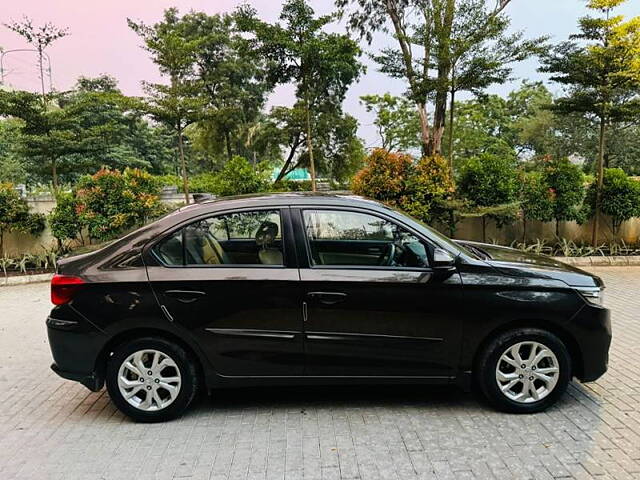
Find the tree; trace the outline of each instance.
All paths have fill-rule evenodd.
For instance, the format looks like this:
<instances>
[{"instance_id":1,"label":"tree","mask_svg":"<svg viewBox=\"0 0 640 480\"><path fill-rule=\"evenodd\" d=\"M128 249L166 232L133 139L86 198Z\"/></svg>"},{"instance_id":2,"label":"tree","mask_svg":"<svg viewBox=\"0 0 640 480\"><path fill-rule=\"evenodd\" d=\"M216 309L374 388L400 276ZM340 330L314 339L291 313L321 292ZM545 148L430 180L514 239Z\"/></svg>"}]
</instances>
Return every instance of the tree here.
<instances>
[{"instance_id":1,"label":"tree","mask_svg":"<svg viewBox=\"0 0 640 480\"><path fill-rule=\"evenodd\" d=\"M554 197L553 192L546 182L542 172L538 171L526 173L521 174L520 204L522 213L523 225L523 242L526 242L527 222L531 220L546 222L553 220L554 210Z\"/></svg>"},{"instance_id":2,"label":"tree","mask_svg":"<svg viewBox=\"0 0 640 480\"><path fill-rule=\"evenodd\" d=\"M614 238L618 237L619 231L622 223L634 217L640 217L640 182L639 182L628 177L623 170L615 168L604 169L604 175L601 193L600 205L603 213L611 218L611 228ZM591 217L595 214L595 207L597 183L593 182L588 188L585 201L586 214Z\"/></svg>"},{"instance_id":3,"label":"tree","mask_svg":"<svg viewBox=\"0 0 640 480\"><path fill-rule=\"evenodd\" d=\"M43 59L45 54L45 50L56 40L67 36L69 33L66 28L59 28L49 22L39 27L34 26L32 19L25 16L21 22L14 21L8 24L3 24L8 28L24 38L29 43L33 45L38 55L38 62L41 84L41 89L43 108L46 108L47 99L44 80L44 68Z\"/></svg>"},{"instance_id":4,"label":"tree","mask_svg":"<svg viewBox=\"0 0 640 480\"><path fill-rule=\"evenodd\" d=\"M556 223L556 236L560 238L559 226L559 222L564 221L582 221L582 203L585 195L584 180L584 176L579 167L573 164L566 158L555 159L547 156L542 162L542 167L543 181L548 187L551 194L553 209L553 218Z\"/></svg>"},{"instance_id":5,"label":"tree","mask_svg":"<svg viewBox=\"0 0 640 480\"><path fill-rule=\"evenodd\" d=\"M370 41L374 31L387 31L390 24L397 46L384 49L374 57L382 72L406 81L408 89L407 95L416 106L420 119L423 153L428 156L440 153L445 125L448 93L452 84L452 76L458 79L457 88L481 88L489 84L503 79L504 63L518 58L517 54L507 51L512 48L521 49L526 46L520 40L520 34L510 38L504 35L509 22L502 15L510 0L498 0L494 7L487 7L490 2L483 0L335 0L341 14L348 14L348 26ZM483 52L482 61L473 58L470 54L473 50ZM433 100L433 122L430 117L427 105ZM461 69L457 75L455 67L458 63ZM484 77L483 67L490 74Z\"/></svg>"},{"instance_id":6,"label":"tree","mask_svg":"<svg viewBox=\"0 0 640 480\"><path fill-rule=\"evenodd\" d=\"M13 140L12 150L23 160L31 182L51 180L57 190L59 179L66 181L75 181L80 175L94 172L104 165L114 168L137 167L152 169L155 162L166 162L168 146L155 136L146 121L142 119L135 109L136 101L121 94L114 79L106 75L93 79L81 77L73 90L50 94L47 108L41 108L38 96L28 92L0 92L0 113L18 118L22 121L12 120L18 133Z\"/></svg>"},{"instance_id":7,"label":"tree","mask_svg":"<svg viewBox=\"0 0 640 480\"><path fill-rule=\"evenodd\" d=\"M391 152L412 150L420 147L420 121L416 111L410 100L405 97L397 97L385 92L385 95L366 95L359 97L368 112L374 112L376 116L374 122L381 140L381 148Z\"/></svg>"},{"instance_id":8,"label":"tree","mask_svg":"<svg viewBox=\"0 0 640 480\"><path fill-rule=\"evenodd\" d=\"M158 66L161 74L169 77L169 85L156 83L143 83L148 96L143 107L154 119L172 129L178 137L177 145L186 204L190 203L188 184L188 172L185 154L184 133L186 128L203 117L205 101L200 94L202 85L196 74L195 66L196 58L202 39L186 35L182 28L177 8L165 9L163 20L151 26L127 19L129 27L142 38L146 50L151 54L153 62Z\"/></svg>"},{"instance_id":9,"label":"tree","mask_svg":"<svg viewBox=\"0 0 640 480\"><path fill-rule=\"evenodd\" d=\"M30 214L27 202L21 198L12 183L0 183L0 256L4 256L4 237L5 233L17 232L28 233L33 235L37 234L43 230L45 226L45 220L42 214Z\"/></svg>"},{"instance_id":10,"label":"tree","mask_svg":"<svg viewBox=\"0 0 640 480\"><path fill-rule=\"evenodd\" d=\"M640 116L640 63L638 59L640 48L640 16L625 22L623 16L611 16L612 10L627 0L589 0L587 8L600 12L600 17L585 16L579 20L580 33L571 36L570 40L558 44L549 55L544 57L541 71L551 73L551 79L566 87L566 95L555 102L554 110L560 113L570 113L577 112L589 118L594 118L598 124L598 154L596 166L597 183L592 238L592 245L597 244L605 159L607 148L607 129L612 124L635 123Z\"/></svg>"},{"instance_id":11,"label":"tree","mask_svg":"<svg viewBox=\"0 0 640 480\"><path fill-rule=\"evenodd\" d=\"M508 221L513 218L519 189L518 177L515 165L515 159L491 154L484 154L468 160L461 169L458 184L460 194L472 203L477 209L470 216L480 216L482 220L482 229L483 241L486 241L486 220L488 216L495 218L500 223Z\"/></svg>"},{"instance_id":12,"label":"tree","mask_svg":"<svg viewBox=\"0 0 640 480\"><path fill-rule=\"evenodd\" d=\"M7 182L17 184L26 182L27 172L25 166L26 161L19 151L19 147L21 136L21 124L19 120L15 119L8 119L4 120L0 120L0 182Z\"/></svg>"},{"instance_id":13,"label":"tree","mask_svg":"<svg viewBox=\"0 0 640 480\"><path fill-rule=\"evenodd\" d=\"M341 116L341 106L348 88L359 76L363 70L363 65L357 60L361 52L356 42L344 35L324 32L324 27L332 21L332 16L315 17L315 13L305 0L288 0L283 6L280 16L281 23L271 25L256 18L254 10L248 7L241 8L237 13L241 27L254 34L256 51L260 52L271 66L269 75L273 82L283 84L295 82L297 99L294 116L298 118L298 112L303 113L304 131L304 140L306 144L306 157L311 171L312 183L312 190L316 191L316 172L315 157L317 150L315 143L314 130L319 114L331 112L335 118ZM285 163L278 177L278 181L285 176L291 162Z\"/></svg>"},{"instance_id":14,"label":"tree","mask_svg":"<svg viewBox=\"0 0 640 480\"><path fill-rule=\"evenodd\" d=\"M231 160L234 155L246 155L248 159L256 156L249 139L259 120L267 97L273 87L273 83L267 78L265 62L262 56L252 49L252 43L237 28L235 15L209 15L199 12L190 12L182 17L176 25L186 39L198 42L198 47L195 51L195 72L200 84L205 103L204 130L208 133L210 143L219 145L224 150L225 160Z\"/></svg>"}]
</instances>

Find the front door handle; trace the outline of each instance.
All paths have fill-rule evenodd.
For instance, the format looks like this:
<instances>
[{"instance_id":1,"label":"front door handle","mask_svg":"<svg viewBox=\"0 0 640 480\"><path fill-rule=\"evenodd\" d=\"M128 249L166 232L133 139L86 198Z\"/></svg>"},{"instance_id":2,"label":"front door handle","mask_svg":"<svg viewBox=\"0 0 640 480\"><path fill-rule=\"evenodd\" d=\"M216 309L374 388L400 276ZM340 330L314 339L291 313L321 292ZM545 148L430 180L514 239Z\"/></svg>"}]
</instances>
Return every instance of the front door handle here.
<instances>
[{"instance_id":1,"label":"front door handle","mask_svg":"<svg viewBox=\"0 0 640 480\"><path fill-rule=\"evenodd\" d=\"M347 293L337 292L308 292L307 295L309 298L314 299L318 301L323 304L330 305L336 304L341 302L345 300L347 296Z\"/></svg>"},{"instance_id":2,"label":"front door handle","mask_svg":"<svg viewBox=\"0 0 640 480\"><path fill-rule=\"evenodd\" d=\"M206 292L191 290L165 290L165 295L175 298L178 301L185 304L193 303L202 297L206 296Z\"/></svg>"}]
</instances>

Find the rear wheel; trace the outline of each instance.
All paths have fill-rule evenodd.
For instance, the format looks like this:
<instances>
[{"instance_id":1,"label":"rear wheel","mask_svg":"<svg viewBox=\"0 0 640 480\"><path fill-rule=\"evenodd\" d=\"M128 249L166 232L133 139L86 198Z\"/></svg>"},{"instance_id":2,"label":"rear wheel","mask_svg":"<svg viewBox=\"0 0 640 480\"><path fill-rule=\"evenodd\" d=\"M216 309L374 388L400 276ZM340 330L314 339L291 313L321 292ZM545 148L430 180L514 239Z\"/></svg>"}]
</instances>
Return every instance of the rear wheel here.
<instances>
[{"instance_id":1,"label":"rear wheel","mask_svg":"<svg viewBox=\"0 0 640 480\"><path fill-rule=\"evenodd\" d=\"M172 419L184 412L196 395L198 383L197 371L193 361L182 347L172 342L160 338L148 337L130 341L118 347L114 352L107 365L106 385L111 399L122 412L136 421L147 422L157 422Z\"/></svg>"},{"instance_id":2,"label":"rear wheel","mask_svg":"<svg viewBox=\"0 0 640 480\"><path fill-rule=\"evenodd\" d=\"M569 353L563 342L556 336L545 330L529 328L522 328L503 333L493 340L483 352L479 360L476 373L478 382L484 394L491 404L503 411L518 413L535 413L546 409L558 400L565 391L571 378L571 361Z\"/></svg>"}]
</instances>

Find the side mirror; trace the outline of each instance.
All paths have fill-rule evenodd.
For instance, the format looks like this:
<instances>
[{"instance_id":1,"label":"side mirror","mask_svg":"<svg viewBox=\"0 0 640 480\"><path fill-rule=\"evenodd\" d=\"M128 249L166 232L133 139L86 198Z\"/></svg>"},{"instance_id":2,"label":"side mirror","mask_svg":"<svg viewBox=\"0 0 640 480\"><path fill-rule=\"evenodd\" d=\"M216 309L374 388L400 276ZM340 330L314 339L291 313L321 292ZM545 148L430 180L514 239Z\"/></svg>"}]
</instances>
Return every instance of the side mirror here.
<instances>
[{"instance_id":1,"label":"side mirror","mask_svg":"<svg viewBox=\"0 0 640 480\"><path fill-rule=\"evenodd\" d=\"M433 252L433 268L438 269L452 269L455 265L455 259L453 255L449 252L441 248L435 248Z\"/></svg>"}]
</instances>

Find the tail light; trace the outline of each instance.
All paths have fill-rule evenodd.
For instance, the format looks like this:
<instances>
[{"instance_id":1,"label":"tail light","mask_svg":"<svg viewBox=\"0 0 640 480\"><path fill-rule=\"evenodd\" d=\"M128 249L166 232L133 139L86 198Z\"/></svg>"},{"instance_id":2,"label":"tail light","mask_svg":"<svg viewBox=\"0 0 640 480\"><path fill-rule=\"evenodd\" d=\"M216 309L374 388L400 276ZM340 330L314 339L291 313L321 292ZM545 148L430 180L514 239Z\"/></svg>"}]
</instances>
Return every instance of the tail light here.
<instances>
[{"instance_id":1,"label":"tail light","mask_svg":"<svg viewBox=\"0 0 640 480\"><path fill-rule=\"evenodd\" d=\"M55 274L51 281L51 300L54 305L62 305L70 302L79 289L80 289L85 282L81 278L74 276L63 275Z\"/></svg>"}]
</instances>

